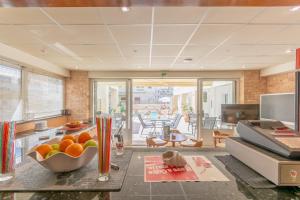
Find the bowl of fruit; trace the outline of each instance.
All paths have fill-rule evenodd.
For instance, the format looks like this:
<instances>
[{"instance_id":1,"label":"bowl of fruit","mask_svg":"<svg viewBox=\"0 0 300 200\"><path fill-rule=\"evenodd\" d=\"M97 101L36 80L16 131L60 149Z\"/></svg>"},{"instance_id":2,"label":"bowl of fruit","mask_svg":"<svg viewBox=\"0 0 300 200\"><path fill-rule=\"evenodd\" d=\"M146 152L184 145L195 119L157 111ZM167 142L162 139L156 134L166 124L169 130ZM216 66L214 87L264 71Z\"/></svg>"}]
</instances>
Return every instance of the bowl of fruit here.
<instances>
[{"instance_id":1,"label":"bowl of fruit","mask_svg":"<svg viewBox=\"0 0 300 200\"><path fill-rule=\"evenodd\" d=\"M71 128L76 128L81 126L82 122L80 121L73 121L69 123L66 123L65 125L66 127Z\"/></svg>"},{"instance_id":2,"label":"bowl of fruit","mask_svg":"<svg viewBox=\"0 0 300 200\"><path fill-rule=\"evenodd\" d=\"M33 147L28 154L31 157L39 163L39 164L53 172L67 172L75 170L80 168L88 164L94 157L97 153L97 145L96 141L92 135L88 132L84 132L78 135L66 135L60 139L61 138L55 138L48 141L40 145Z\"/></svg>"}]
</instances>

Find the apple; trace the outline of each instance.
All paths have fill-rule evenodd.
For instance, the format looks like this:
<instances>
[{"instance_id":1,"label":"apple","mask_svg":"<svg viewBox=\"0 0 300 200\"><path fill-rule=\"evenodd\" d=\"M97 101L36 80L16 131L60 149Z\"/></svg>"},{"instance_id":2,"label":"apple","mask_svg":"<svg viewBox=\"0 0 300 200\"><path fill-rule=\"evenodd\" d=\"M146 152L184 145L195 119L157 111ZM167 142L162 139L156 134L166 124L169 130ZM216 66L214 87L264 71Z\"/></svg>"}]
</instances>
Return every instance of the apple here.
<instances>
[{"instance_id":1,"label":"apple","mask_svg":"<svg viewBox=\"0 0 300 200\"><path fill-rule=\"evenodd\" d=\"M59 144L53 144L51 145L53 150L59 150Z\"/></svg>"},{"instance_id":2,"label":"apple","mask_svg":"<svg viewBox=\"0 0 300 200\"><path fill-rule=\"evenodd\" d=\"M56 150L52 150L46 155L45 159L46 159L58 153L60 153L60 151Z\"/></svg>"},{"instance_id":3,"label":"apple","mask_svg":"<svg viewBox=\"0 0 300 200\"><path fill-rule=\"evenodd\" d=\"M97 145L96 141L92 139L87 141L86 141L83 146L84 146L84 149L88 147L96 147Z\"/></svg>"}]
</instances>

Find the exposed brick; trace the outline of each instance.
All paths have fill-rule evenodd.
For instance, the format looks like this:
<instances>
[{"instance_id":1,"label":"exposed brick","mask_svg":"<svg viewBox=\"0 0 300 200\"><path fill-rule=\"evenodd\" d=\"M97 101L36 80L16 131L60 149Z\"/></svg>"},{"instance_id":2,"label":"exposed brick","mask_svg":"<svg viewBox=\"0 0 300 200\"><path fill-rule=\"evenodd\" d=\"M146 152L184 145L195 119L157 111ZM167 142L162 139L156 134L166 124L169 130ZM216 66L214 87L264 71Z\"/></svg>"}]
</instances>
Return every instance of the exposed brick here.
<instances>
[{"instance_id":1,"label":"exposed brick","mask_svg":"<svg viewBox=\"0 0 300 200\"><path fill-rule=\"evenodd\" d=\"M70 77L66 79L66 86L65 84L66 92L66 108L71 110L71 119L74 120L86 120L89 118L90 114L89 109L90 111L90 86L88 76L88 72L82 71L71 71L70 76Z\"/></svg>"}]
</instances>

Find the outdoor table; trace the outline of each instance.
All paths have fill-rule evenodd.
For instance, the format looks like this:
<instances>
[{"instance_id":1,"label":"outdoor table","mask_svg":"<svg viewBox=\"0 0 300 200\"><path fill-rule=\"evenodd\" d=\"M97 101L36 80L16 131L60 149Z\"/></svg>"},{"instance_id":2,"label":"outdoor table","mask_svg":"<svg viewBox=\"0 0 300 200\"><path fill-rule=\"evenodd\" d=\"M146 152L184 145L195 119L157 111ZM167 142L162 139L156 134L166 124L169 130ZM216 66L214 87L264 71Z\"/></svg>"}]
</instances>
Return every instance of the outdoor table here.
<instances>
[{"instance_id":1,"label":"outdoor table","mask_svg":"<svg viewBox=\"0 0 300 200\"><path fill-rule=\"evenodd\" d=\"M182 142L187 140L187 138L184 134L176 133L172 133L171 132L170 137L166 137L162 135L163 136L159 136L160 139L168 142L172 142L172 147L175 147L176 142Z\"/></svg>"}]
</instances>

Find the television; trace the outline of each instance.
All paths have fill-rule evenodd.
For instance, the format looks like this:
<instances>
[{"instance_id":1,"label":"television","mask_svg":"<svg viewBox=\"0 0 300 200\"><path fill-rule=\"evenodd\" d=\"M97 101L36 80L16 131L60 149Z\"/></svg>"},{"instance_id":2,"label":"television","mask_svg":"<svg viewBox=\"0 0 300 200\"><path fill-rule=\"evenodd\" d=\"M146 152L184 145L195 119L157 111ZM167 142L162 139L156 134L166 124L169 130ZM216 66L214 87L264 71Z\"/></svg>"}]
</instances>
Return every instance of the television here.
<instances>
[{"instance_id":1,"label":"television","mask_svg":"<svg viewBox=\"0 0 300 200\"><path fill-rule=\"evenodd\" d=\"M260 116L259 113L259 104L222 104L221 107L221 116L222 122L227 123L237 124L239 120L258 120Z\"/></svg>"},{"instance_id":2,"label":"television","mask_svg":"<svg viewBox=\"0 0 300 200\"><path fill-rule=\"evenodd\" d=\"M261 104L260 113L260 118L263 120L275 120L280 121L286 124L291 124L292 126L295 122L295 94L293 93L278 93L274 94L264 94L260 96L260 106Z\"/></svg>"}]
</instances>

